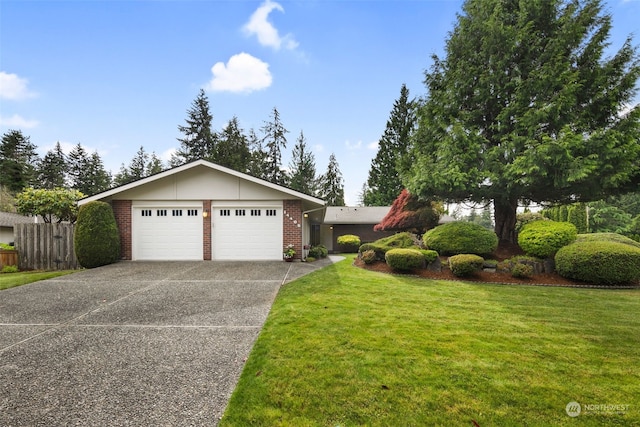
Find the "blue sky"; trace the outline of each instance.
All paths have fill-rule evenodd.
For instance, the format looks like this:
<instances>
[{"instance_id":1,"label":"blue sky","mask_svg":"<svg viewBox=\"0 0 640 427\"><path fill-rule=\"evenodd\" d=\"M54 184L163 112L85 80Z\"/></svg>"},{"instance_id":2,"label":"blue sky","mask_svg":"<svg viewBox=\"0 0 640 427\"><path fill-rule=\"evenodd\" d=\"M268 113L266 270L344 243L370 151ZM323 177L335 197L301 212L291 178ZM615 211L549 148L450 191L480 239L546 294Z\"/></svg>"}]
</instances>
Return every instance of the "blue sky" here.
<instances>
[{"instance_id":1,"label":"blue sky","mask_svg":"<svg viewBox=\"0 0 640 427\"><path fill-rule=\"evenodd\" d=\"M207 91L216 130L221 130L235 114L245 130L261 128L275 106L279 110L283 124L290 131L283 163L288 164L291 150L301 130L314 151L319 174L325 171L330 153L335 153L345 180L346 204L355 205L394 102L398 98L401 85L405 82L412 96L424 96L423 73L431 64L431 53L442 54L446 37L462 4L461 0L386 0L214 1L210 0L172 1L113 0L61 1L0 0L0 133L17 128L30 137L42 156L59 141L67 150L79 142L91 152L97 149L107 168L116 173L122 163L128 163L140 146L166 160L178 144L178 125L184 125L188 109L201 87ZM619 48L627 35L635 33L634 44L640 44L640 0L611 0L605 4L613 16L612 50Z\"/></svg>"}]
</instances>

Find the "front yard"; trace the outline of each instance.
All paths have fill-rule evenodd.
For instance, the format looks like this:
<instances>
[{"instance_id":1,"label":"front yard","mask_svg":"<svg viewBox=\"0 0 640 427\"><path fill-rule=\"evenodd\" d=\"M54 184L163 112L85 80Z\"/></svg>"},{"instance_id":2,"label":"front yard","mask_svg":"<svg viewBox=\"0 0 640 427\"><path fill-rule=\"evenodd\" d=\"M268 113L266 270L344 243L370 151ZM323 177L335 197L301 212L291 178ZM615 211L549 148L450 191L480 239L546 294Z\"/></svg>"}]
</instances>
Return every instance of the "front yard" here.
<instances>
[{"instance_id":1,"label":"front yard","mask_svg":"<svg viewBox=\"0 0 640 427\"><path fill-rule=\"evenodd\" d=\"M580 414L572 407L580 425L640 425L640 290L608 290L477 284L455 281L437 281L405 276L394 276L363 270L352 265L353 257L304 277L282 288L251 354L220 425L225 426L267 425L323 426L386 425L575 425L576 418L568 416L566 408L571 401L580 403Z\"/></svg>"},{"instance_id":2,"label":"front yard","mask_svg":"<svg viewBox=\"0 0 640 427\"><path fill-rule=\"evenodd\" d=\"M22 285L42 280L50 279L56 277L76 272L79 270L62 270L60 271L30 271L11 273L4 273L0 274L0 290Z\"/></svg>"}]
</instances>

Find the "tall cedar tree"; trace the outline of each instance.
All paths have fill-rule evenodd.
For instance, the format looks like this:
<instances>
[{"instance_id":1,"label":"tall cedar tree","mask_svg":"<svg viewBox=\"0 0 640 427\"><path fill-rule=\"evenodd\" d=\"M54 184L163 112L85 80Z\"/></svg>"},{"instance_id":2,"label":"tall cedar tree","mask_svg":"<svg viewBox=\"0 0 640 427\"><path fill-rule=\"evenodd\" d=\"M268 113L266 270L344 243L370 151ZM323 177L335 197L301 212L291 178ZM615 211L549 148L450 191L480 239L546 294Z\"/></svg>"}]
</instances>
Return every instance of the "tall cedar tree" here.
<instances>
[{"instance_id":1,"label":"tall cedar tree","mask_svg":"<svg viewBox=\"0 0 640 427\"><path fill-rule=\"evenodd\" d=\"M23 135L21 131L15 130L10 130L2 136L0 144L0 177L0 186L7 188L10 192L15 194L25 188L30 186L35 183L36 171L34 166L38 160L38 156L36 152L36 146L30 142L30 138Z\"/></svg>"},{"instance_id":2,"label":"tall cedar tree","mask_svg":"<svg viewBox=\"0 0 640 427\"><path fill-rule=\"evenodd\" d=\"M87 179L86 182L86 186L79 190L86 195L93 195L106 190L110 188L112 183L111 174L105 168L102 160L97 151L95 151L90 155L86 175Z\"/></svg>"},{"instance_id":3,"label":"tall cedar tree","mask_svg":"<svg viewBox=\"0 0 640 427\"><path fill-rule=\"evenodd\" d=\"M379 224L374 226L374 231L408 231L422 234L426 231L438 225L440 216L443 212L441 204L429 201L423 201L412 195L404 188L399 195L393 202L389 211Z\"/></svg>"},{"instance_id":4,"label":"tall cedar tree","mask_svg":"<svg viewBox=\"0 0 640 427\"><path fill-rule=\"evenodd\" d=\"M49 150L38 164L37 173L38 178L37 187L51 190L57 188L66 188L67 164L66 156L64 153L59 142L57 142L53 149Z\"/></svg>"},{"instance_id":5,"label":"tall cedar tree","mask_svg":"<svg viewBox=\"0 0 640 427\"><path fill-rule=\"evenodd\" d=\"M343 176L339 169L339 166L334 153L330 155L327 171L320 179L320 190L321 198L324 199L328 206L345 206Z\"/></svg>"},{"instance_id":6,"label":"tall cedar tree","mask_svg":"<svg viewBox=\"0 0 640 427\"><path fill-rule=\"evenodd\" d=\"M362 200L365 206L390 206L404 188L398 170L398 161L406 152L409 146L411 136L416 126L416 102L409 99L409 91L404 83L400 92L400 97L395 101L383 134L379 141L377 155L372 161L367 182L367 189Z\"/></svg>"},{"instance_id":7,"label":"tall cedar tree","mask_svg":"<svg viewBox=\"0 0 640 427\"><path fill-rule=\"evenodd\" d=\"M212 129L212 123L213 117L210 111L208 98L202 88L197 97L192 103L191 107L187 112L188 115L185 126L178 125L178 130L185 136L177 139L181 144L172 160L173 167L196 160L202 159L209 160L213 159L215 150L216 136Z\"/></svg>"},{"instance_id":8,"label":"tall cedar tree","mask_svg":"<svg viewBox=\"0 0 640 427\"><path fill-rule=\"evenodd\" d=\"M292 152L292 158L289 165L289 187L306 194L315 196L317 192L317 184L315 158L313 154L308 147L303 132L301 131Z\"/></svg>"},{"instance_id":9,"label":"tall cedar tree","mask_svg":"<svg viewBox=\"0 0 640 427\"><path fill-rule=\"evenodd\" d=\"M73 189L77 190L86 195L92 195L105 190L111 186L111 176L105 169L102 160L97 152L89 155L79 142L72 150L67 157L67 168L70 186Z\"/></svg>"},{"instance_id":10,"label":"tall cedar tree","mask_svg":"<svg viewBox=\"0 0 640 427\"><path fill-rule=\"evenodd\" d=\"M282 151L286 148L287 142L286 135L289 131L284 126L281 121L279 112L274 106L271 116L271 121L265 123L262 129L264 134L263 141L264 147L266 154L264 176L266 180L279 185L286 185L287 178L286 174L282 169L282 161L281 163Z\"/></svg>"},{"instance_id":11,"label":"tall cedar tree","mask_svg":"<svg viewBox=\"0 0 640 427\"><path fill-rule=\"evenodd\" d=\"M620 114L633 98L640 71L637 49L629 37L613 57L605 58L611 26L611 16L603 11L599 0L553 0L541 1L467 0L453 30L446 41L446 57L441 59L434 55L432 69L425 73L428 96L418 112L418 128L412 141L413 148L403 178L411 193L424 197L438 196L451 201L494 201L495 230L501 240L515 242L516 209L519 201L556 202L600 199L604 196L636 188L640 182L640 106L625 114Z\"/></svg>"},{"instance_id":12,"label":"tall cedar tree","mask_svg":"<svg viewBox=\"0 0 640 427\"><path fill-rule=\"evenodd\" d=\"M215 151L215 155L213 161L218 164L246 174L249 170L251 154L246 137L240 127L237 117L235 115L228 123L226 127L219 133Z\"/></svg>"}]
</instances>

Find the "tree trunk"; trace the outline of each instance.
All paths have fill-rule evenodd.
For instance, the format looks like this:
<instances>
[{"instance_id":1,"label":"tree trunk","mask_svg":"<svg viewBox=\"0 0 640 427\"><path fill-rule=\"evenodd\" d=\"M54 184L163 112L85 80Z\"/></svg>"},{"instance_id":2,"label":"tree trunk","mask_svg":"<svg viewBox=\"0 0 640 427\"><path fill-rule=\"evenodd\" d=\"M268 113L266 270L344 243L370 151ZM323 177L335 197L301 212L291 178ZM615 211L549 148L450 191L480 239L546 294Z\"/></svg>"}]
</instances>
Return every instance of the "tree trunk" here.
<instances>
[{"instance_id":1,"label":"tree trunk","mask_svg":"<svg viewBox=\"0 0 640 427\"><path fill-rule=\"evenodd\" d=\"M517 244L517 238L515 229L516 223L517 200L500 200L496 199L494 202L495 228L494 229L501 243L502 242L512 244Z\"/></svg>"}]
</instances>

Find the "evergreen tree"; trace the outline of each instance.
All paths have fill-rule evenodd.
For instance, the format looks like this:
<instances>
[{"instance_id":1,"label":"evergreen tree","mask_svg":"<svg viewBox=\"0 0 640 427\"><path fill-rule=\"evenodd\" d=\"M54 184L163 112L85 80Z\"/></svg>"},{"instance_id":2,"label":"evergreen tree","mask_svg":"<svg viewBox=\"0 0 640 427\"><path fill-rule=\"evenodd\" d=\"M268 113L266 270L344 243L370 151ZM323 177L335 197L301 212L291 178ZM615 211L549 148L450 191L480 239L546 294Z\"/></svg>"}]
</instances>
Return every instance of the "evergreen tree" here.
<instances>
[{"instance_id":1,"label":"evergreen tree","mask_svg":"<svg viewBox=\"0 0 640 427\"><path fill-rule=\"evenodd\" d=\"M149 157L149 160L146 166L146 171L145 175L148 176L164 171L164 166L162 160L157 156L155 152L152 152Z\"/></svg>"},{"instance_id":2,"label":"evergreen tree","mask_svg":"<svg viewBox=\"0 0 640 427\"><path fill-rule=\"evenodd\" d=\"M48 151L38 164L37 173L38 178L37 187L45 189L66 188L67 163L66 156L62 150L60 143L58 141L54 148Z\"/></svg>"},{"instance_id":3,"label":"evergreen tree","mask_svg":"<svg viewBox=\"0 0 640 427\"><path fill-rule=\"evenodd\" d=\"M248 171L248 174L261 179L267 180L267 176L266 174L267 168L266 164L267 160L267 155L262 146L262 142L258 137L253 129L250 129L248 137L248 146L250 150L250 159Z\"/></svg>"},{"instance_id":4,"label":"evergreen tree","mask_svg":"<svg viewBox=\"0 0 640 427\"><path fill-rule=\"evenodd\" d=\"M611 26L611 15L603 12L601 0L504 1L500 0L467 0L446 42L446 58L433 57L434 65L425 75L428 96L418 111L418 126L413 139L409 165L403 171L404 182L412 193L425 197L437 196L452 201L492 201L494 206L495 230L501 240L515 242L516 211L519 201L564 203L602 199L606 195L637 189L640 181L640 105L625 114L619 114L633 99L640 71L640 58L629 37L612 57L605 57Z\"/></svg>"},{"instance_id":5,"label":"evergreen tree","mask_svg":"<svg viewBox=\"0 0 640 427\"><path fill-rule=\"evenodd\" d=\"M243 173L248 172L251 158L251 153L248 144L247 139L239 125L238 119L234 116L228 123L226 127L219 134L213 161L218 164Z\"/></svg>"},{"instance_id":6,"label":"evergreen tree","mask_svg":"<svg viewBox=\"0 0 640 427\"><path fill-rule=\"evenodd\" d=\"M395 102L383 134L379 141L377 155L372 161L367 182L368 190L364 195L364 206L390 206L398 196L404 187L398 172L398 161L407 150L409 146L412 133L416 125L416 116L415 112L416 104L415 100L409 100L409 91L403 83L400 93L400 97Z\"/></svg>"},{"instance_id":7,"label":"evergreen tree","mask_svg":"<svg viewBox=\"0 0 640 427\"><path fill-rule=\"evenodd\" d=\"M69 182L71 188L79 191L86 195L90 193L83 191L92 185L89 178L86 173L88 169L90 161L88 153L79 142L71 151L67 157L67 162Z\"/></svg>"},{"instance_id":8,"label":"evergreen tree","mask_svg":"<svg viewBox=\"0 0 640 427\"><path fill-rule=\"evenodd\" d=\"M179 131L184 134L184 138L177 138L181 145L175 154L175 166L200 159L210 160L214 157L216 136L212 129L212 123L213 117L210 111L208 98L202 88L197 97L192 103L191 107L187 112L186 126L178 126Z\"/></svg>"},{"instance_id":9,"label":"evergreen tree","mask_svg":"<svg viewBox=\"0 0 640 427\"><path fill-rule=\"evenodd\" d=\"M344 186L342 174L339 169L339 166L334 153L330 155L327 171L321 178L320 188L321 198L324 199L328 206L345 206L344 193Z\"/></svg>"},{"instance_id":10,"label":"evergreen tree","mask_svg":"<svg viewBox=\"0 0 640 427\"><path fill-rule=\"evenodd\" d=\"M272 111L271 121L265 123L262 129L264 135L263 140L266 156L264 165L266 168L264 172L265 179L275 184L282 185L286 185L287 177L285 173L282 169L281 154L286 147L287 143L286 135L289 131L285 128L280 119L280 114L275 106Z\"/></svg>"},{"instance_id":11,"label":"evergreen tree","mask_svg":"<svg viewBox=\"0 0 640 427\"><path fill-rule=\"evenodd\" d=\"M149 156L145 151L143 146L141 146L134 157L133 157L128 166L121 164L120 170L114 178L115 185L120 186L143 178L148 175L148 171L147 167L149 163Z\"/></svg>"},{"instance_id":12,"label":"evergreen tree","mask_svg":"<svg viewBox=\"0 0 640 427\"><path fill-rule=\"evenodd\" d=\"M6 187L10 192L15 193L19 192L23 189L30 186L35 183L36 171L34 166L38 160L38 156L36 152L36 146L30 142L30 138L23 135L21 131L14 130L10 130L3 135L0 144L0 171L0 186Z\"/></svg>"},{"instance_id":13,"label":"evergreen tree","mask_svg":"<svg viewBox=\"0 0 640 427\"><path fill-rule=\"evenodd\" d=\"M292 158L289 165L289 187L300 192L311 195L316 195L317 191L316 168L314 155L308 148L303 132L301 131L292 152Z\"/></svg>"}]
</instances>

